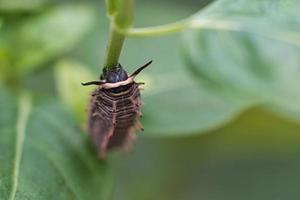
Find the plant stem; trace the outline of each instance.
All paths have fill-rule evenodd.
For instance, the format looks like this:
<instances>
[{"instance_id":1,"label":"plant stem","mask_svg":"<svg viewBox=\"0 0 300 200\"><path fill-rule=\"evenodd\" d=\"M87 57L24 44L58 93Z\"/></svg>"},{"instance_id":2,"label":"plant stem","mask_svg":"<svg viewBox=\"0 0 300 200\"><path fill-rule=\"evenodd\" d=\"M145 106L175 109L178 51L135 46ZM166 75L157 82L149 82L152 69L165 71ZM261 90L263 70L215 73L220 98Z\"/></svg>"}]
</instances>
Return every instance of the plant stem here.
<instances>
[{"instance_id":1,"label":"plant stem","mask_svg":"<svg viewBox=\"0 0 300 200\"><path fill-rule=\"evenodd\" d=\"M196 19L192 17L190 17L183 20L163 25L149 27L141 28L133 28L125 30L119 29L117 29L120 33L125 35L129 37L145 37L160 36L177 33L182 31L188 28L195 29L207 29L217 30L215 29L222 30L237 30L240 28L238 24L233 21L228 21L217 19Z\"/></svg>"},{"instance_id":2,"label":"plant stem","mask_svg":"<svg viewBox=\"0 0 300 200\"><path fill-rule=\"evenodd\" d=\"M107 7L107 11L110 21L110 25L109 36L106 54L105 60L103 68L103 72L110 70L116 67L120 56L126 35L118 31L118 29L126 30L131 26L133 18L133 0L122 0L118 1L112 0L106 0Z\"/></svg>"},{"instance_id":3,"label":"plant stem","mask_svg":"<svg viewBox=\"0 0 300 200\"><path fill-rule=\"evenodd\" d=\"M111 22L109 34L109 39L108 43L106 56L104 66L104 70L106 70L113 69L118 63L119 58L121 53L122 48L125 38L125 36L117 31L116 30L113 23Z\"/></svg>"},{"instance_id":4,"label":"plant stem","mask_svg":"<svg viewBox=\"0 0 300 200\"><path fill-rule=\"evenodd\" d=\"M187 19L176 22L171 23L163 25L149 27L141 28L132 28L125 31L123 30L117 30L121 33L127 35L125 36L134 37L145 37L158 36L170 34L175 33L182 31L190 26L190 20L189 18Z\"/></svg>"}]
</instances>

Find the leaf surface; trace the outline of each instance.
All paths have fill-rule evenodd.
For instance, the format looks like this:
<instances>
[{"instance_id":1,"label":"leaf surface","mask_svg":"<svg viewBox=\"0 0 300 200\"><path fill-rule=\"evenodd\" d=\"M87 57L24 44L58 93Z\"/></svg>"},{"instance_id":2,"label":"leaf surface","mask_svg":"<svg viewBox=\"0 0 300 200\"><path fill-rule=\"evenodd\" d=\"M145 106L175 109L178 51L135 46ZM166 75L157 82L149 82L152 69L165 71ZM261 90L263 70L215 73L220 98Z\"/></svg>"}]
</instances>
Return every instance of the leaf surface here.
<instances>
[{"instance_id":1,"label":"leaf surface","mask_svg":"<svg viewBox=\"0 0 300 200\"><path fill-rule=\"evenodd\" d=\"M90 6L76 5L66 5L53 8L47 12L27 18L18 28L18 33L19 33L15 39L18 41L18 48L15 52L15 65L20 71L20 73L26 73L44 65L48 62L69 51L73 46L79 42L92 26L94 10Z\"/></svg>"},{"instance_id":2,"label":"leaf surface","mask_svg":"<svg viewBox=\"0 0 300 200\"><path fill-rule=\"evenodd\" d=\"M216 2L202 12L200 12L194 17L193 22L194 27L184 33L183 39L183 43L187 64L189 68L195 76L198 81L207 85L218 93L225 94L229 97L246 101L250 99L269 107L273 110L286 110L285 114L291 113L292 117L300 116L300 109L299 104L300 96L299 83L300 85L299 72L300 61L299 57L300 49L300 6L298 1L294 0L287 1L281 0L256 0L252 1L242 0L237 1L227 0L221 0Z\"/></svg>"},{"instance_id":3,"label":"leaf surface","mask_svg":"<svg viewBox=\"0 0 300 200\"><path fill-rule=\"evenodd\" d=\"M15 97L2 90L1 89L0 102L1 113L0 118L0 147L1 151L0 162L0 193L1 199L94 199L105 200L110 198L112 186L112 172L107 162L100 162L86 137L61 105L54 100L42 100L34 106L30 97L22 96L17 103Z\"/></svg>"}]
</instances>

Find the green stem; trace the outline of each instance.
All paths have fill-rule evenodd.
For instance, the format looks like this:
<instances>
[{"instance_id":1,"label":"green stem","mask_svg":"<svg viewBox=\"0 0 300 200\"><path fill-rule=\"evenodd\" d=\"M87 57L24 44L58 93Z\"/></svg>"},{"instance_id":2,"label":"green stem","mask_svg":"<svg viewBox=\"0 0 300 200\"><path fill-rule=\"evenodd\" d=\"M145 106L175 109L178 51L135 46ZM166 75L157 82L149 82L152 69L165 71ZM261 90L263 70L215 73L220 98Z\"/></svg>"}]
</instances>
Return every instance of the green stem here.
<instances>
[{"instance_id":1,"label":"green stem","mask_svg":"<svg viewBox=\"0 0 300 200\"><path fill-rule=\"evenodd\" d=\"M116 30L113 24L114 23L112 23L110 28L108 45L107 47L107 51L104 65L104 69L106 70L113 69L118 63L119 58L121 53L122 48L125 38L125 36L117 31Z\"/></svg>"},{"instance_id":2,"label":"green stem","mask_svg":"<svg viewBox=\"0 0 300 200\"><path fill-rule=\"evenodd\" d=\"M171 34L180 32L189 27L190 25L190 19L187 19L168 24L156 26L141 28L133 28L123 31L125 30L120 30L118 29L119 32L126 35L126 36L133 37L144 37L159 36Z\"/></svg>"},{"instance_id":3,"label":"green stem","mask_svg":"<svg viewBox=\"0 0 300 200\"><path fill-rule=\"evenodd\" d=\"M110 20L109 41L108 42L106 55L103 70L104 72L112 69L116 67L120 56L126 35L125 35L117 30L118 29L126 30L131 26L133 18L133 0L122 0L118 1L114 0L106 0L107 10L108 15Z\"/></svg>"},{"instance_id":4,"label":"green stem","mask_svg":"<svg viewBox=\"0 0 300 200\"><path fill-rule=\"evenodd\" d=\"M116 30L125 35L129 37L145 37L160 36L177 33L182 31L188 28L197 29L228 30L236 30L240 28L238 24L232 21L221 20L217 19L196 19L192 17L190 17L183 20L163 25L149 27L141 28L133 28L125 30L119 29Z\"/></svg>"}]
</instances>

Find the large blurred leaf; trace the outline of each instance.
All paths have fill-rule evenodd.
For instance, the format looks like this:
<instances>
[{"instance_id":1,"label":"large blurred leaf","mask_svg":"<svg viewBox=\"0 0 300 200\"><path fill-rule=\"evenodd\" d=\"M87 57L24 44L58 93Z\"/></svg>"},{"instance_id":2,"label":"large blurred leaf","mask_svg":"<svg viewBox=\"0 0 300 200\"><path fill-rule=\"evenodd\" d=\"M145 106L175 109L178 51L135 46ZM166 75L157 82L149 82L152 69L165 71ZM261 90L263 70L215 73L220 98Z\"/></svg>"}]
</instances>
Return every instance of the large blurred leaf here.
<instances>
[{"instance_id":1,"label":"large blurred leaf","mask_svg":"<svg viewBox=\"0 0 300 200\"><path fill-rule=\"evenodd\" d=\"M299 53L300 39L300 3L296 0L256 0L252 1L242 0L237 1L229 0L220 0L204 11L196 15L193 24L197 27L184 33L184 47L188 63L196 76L201 82L205 82L218 92L227 94L232 97L245 99L250 98L256 98L259 102L263 101L270 105L274 105L279 106L280 110L287 110L286 113L293 109L293 117L297 112L300 117L300 109L299 105L300 97L300 92L299 88L300 80L300 73L299 69L300 63ZM207 28L211 30L204 30L200 27Z\"/></svg>"},{"instance_id":2,"label":"large blurred leaf","mask_svg":"<svg viewBox=\"0 0 300 200\"><path fill-rule=\"evenodd\" d=\"M60 6L50 10L40 15L36 15L25 20L19 28L17 56L14 61L16 66L23 74L38 67L68 51L73 47L73 45L80 41L90 28L92 24L94 10L89 7L81 5L68 5L64 6Z\"/></svg>"},{"instance_id":3,"label":"large blurred leaf","mask_svg":"<svg viewBox=\"0 0 300 200\"><path fill-rule=\"evenodd\" d=\"M33 199L97 199L102 200L109 199L112 185L112 177L111 172L106 163L98 161L96 154L91 148L86 138L61 105L51 100L44 101L37 106L32 107L30 99L25 96L21 98L18 106L15 98L2 90L0 92L0 153L0 199Z\"/></svg>"},{"instance_id":4,"label":"large blurred leaf","mask_svg":"<svg viewBox=\"0 0 300 200\"><path fill-rule=\"evenodd\" d=\"M5 77L6 73L5 74L5 69L9 64L9 57L8 53L9 45L6 36L6 34L3 27L3 20L4 19L0 18L0 85L1 83Z\"/></svg>"},{"instance_id":5,"label":"large blurred leaf","mask_svg":"<svg viewBox=\"0 0 300 200\"><path fill-rule=\"evenodd\" d=\"M178 35L160 38L146 39L140 40L136 39L127 41L126 52L122 58L125 62L125 66L131 71L139 65L152 58L154 63L140 75L140 80L145 82L145 89L142 94L145 103L143 108L144 114L142 121L145 125L145 134L148 136L186 136L190 134L196 134L203 133L209 129L215 128L226 123L231 120L244 109L249 106L250 102L240 102L217 94L212 91L207 90L204 86L197 83L192 78L184 69L184 64L181 60L180 51L180 45L178 39ZM138 24L158 24L163 23L162 18L166 22L181 18L193 12L192 8L182 6L182 4L173 4L172 6L166 3L157 3L151 4L141 8L137 14ZM156 18L151 18L147 17L147 13L152 13L155 9ZM171 9L172 13L165 13L166 9Z\"/></svg>"},{"instance_id":6,"label":"large blurred leaf","mask_svg":"<svg viewBox=\"0 0 300 200\"><path fill-rule=\"evenodd\" d=\"M48 0L1 0L0 3L0 11L13 12L26 11L30 11L38 9L45 5Z\"/></svg>"},{"instance_id":7,"label":"large blurred leaf","mask_svg":"<svg viewBox=\"0 0 300 200\"><path fill-rule=\"evenodd\" d=\"M243 103L236 101L217 95L191 80L189 76L182 72L173 70L175 71L173 72L150 75L148 81L145 78L146 85L144 95L145 105L143 109L145 113L143 121L146 127L146 134L160 136L180 136L192 134L198 134L205 131L216 128L230 121L243 110L249 106L250 102Z\"/></svg>"},{"instance_id":8,"label":"large blurred leaf","mask_svg":"<svg viewBox=\"0 0 300 200\"><path fill-rule=\"evenodd\" d=\"M299 155L300 145L300 125L288 121L257 109L252 109L241 116L235 121L222 128L205 135L200 135L191 137L162 139L151 138L138 140L134 153L121 158L119 175L114 193L114 200L145 200L227 200L295 200L300 199L299 185L300 181L300 159Z\"/></svg>"}]
</instances>

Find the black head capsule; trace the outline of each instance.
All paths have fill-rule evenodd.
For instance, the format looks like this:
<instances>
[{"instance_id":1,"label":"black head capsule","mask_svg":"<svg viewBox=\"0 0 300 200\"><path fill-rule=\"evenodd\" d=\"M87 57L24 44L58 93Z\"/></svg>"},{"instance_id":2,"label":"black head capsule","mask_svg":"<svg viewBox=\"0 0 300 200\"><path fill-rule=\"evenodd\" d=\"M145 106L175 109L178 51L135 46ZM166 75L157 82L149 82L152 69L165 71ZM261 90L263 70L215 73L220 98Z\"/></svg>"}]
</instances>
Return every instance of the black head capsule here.
<instances>
[{"instance_id":1,"label":"black head capsule","mask_svg":"<svg viewBox=\"0 0 300 200\"><path fill-rule=\"evenodd\" d=\"M123 68L120 63L119 65L118 63L117 67L111 70L105 72L103 76L106 81L106 82L113 83L119 82L121 81L125 81L128 77L127 73Z\"/></svg>"},{"instance_id":2,"label":"black head capsule","mask_svg":"<svg viewBox=\"0 0 300 200\"><path fill-rule=\"evenodd\" d=\"M106 83L116 83L124 81L126 81L128 78L127 72L124 70L120 64L118 64L117 67L111 70L107 71L106 72L103 76L106 81ZM108 89L110 92L115 93L119 93L127 90L131 87L129 86L133 83L130 83L126 85L122 85L118 87Z\"/></svg>"}]
</instances>

